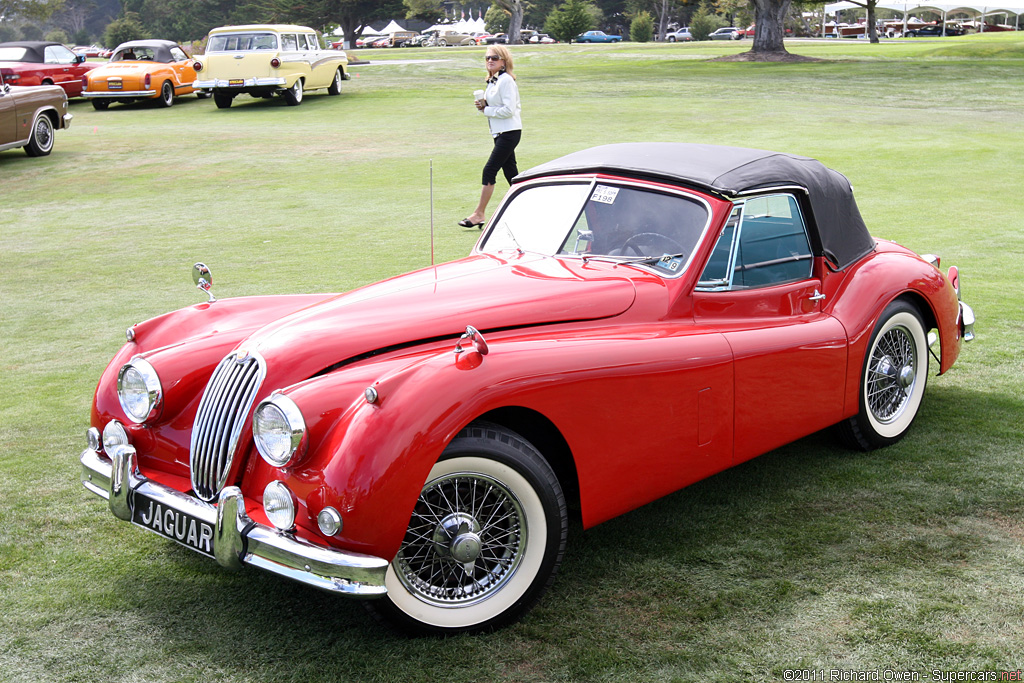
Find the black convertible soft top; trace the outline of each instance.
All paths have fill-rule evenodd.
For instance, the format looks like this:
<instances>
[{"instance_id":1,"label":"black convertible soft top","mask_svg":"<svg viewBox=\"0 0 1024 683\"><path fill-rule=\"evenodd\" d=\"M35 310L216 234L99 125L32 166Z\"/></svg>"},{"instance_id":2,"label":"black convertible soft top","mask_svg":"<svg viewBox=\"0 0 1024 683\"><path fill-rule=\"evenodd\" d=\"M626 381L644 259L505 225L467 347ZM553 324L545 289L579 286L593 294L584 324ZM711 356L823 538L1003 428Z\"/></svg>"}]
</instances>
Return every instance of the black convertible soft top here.
<instances>
[{"instance_id":1,"label":"black convertible soft top","mask_svg":"<svg viewBox=\"0 0 1024 683\"><path fill-rule=\"evenodd\" d=\"M179 45L173 41L157 39L144 39L131 41L118 45L114 52L114 56L126 49L131 49L139 47L146 47L154 50L154 61L162 63L171 63L175 60L170 51L170 49Z\"/></svg>"},{"instance_id":2,"label":"black convertible soft top","mask_svg":"<svg viewBox=\"0 0 1024 683\"><path fill-rule=\"evenodd\" d=\"M0 47L20 47L26 50L24 57L19 61L34 63L44 63L44 51L47 46L56 45L62 45L59 43L48 41L19 41L17 42L10 42L0 43Z\"/></svg>"},{"instance_id":3,"label":"black convertible soft top","mask_svg":"<svg viewBox=\"0 0 1024 683\"><path fill-rule=\"evenodd\" d=\"M846 177L809 157L754 149L689 143L622 143L594 147L567 155L520 173L515 179L515 183L544 176L600 173L634 176L689 186L729 198L734 198L768 189L789 186L801 187L807 194L813 215L810 225L817 230L821 251L840 270L873 250L875 244L864 223L853 196L852 187Z\"/></svg>"}]
</instances>

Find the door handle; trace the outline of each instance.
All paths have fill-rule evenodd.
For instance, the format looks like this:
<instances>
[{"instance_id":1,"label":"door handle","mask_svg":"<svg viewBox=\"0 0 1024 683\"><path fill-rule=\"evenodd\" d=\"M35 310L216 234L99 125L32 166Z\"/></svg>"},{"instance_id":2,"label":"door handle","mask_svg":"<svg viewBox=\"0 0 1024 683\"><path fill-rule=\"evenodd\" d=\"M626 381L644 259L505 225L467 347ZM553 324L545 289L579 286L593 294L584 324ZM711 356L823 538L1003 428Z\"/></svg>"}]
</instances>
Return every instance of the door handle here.
<instances>
[{"instance_id":1,"label":"door handle","mask_svg":"<svg viewBox=\"0 0 1024 683\"><path fill-rule=\"evenodd\" d=\"M813 295L809 297L809 301L823 301L827 296L819 292L816 288Z\"/></svg>"}]
</instances>

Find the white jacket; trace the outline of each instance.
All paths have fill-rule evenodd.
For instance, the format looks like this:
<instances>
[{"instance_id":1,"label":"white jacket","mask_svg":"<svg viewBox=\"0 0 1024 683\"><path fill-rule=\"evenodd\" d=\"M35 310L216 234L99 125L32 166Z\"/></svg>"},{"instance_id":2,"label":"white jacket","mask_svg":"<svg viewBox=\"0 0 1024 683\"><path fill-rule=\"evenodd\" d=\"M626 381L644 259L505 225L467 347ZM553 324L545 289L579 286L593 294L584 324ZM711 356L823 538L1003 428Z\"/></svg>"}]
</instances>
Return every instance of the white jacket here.
<instances>
[{"instance_id":1,"label":"white jacket","mask_svg":"<svg viewBox=\"0 0 1024 683\"><path fill-rule=\"evenodd\" d=\"M484 97L487 103L482 112L487 116L491 134L496 137L500 133L508 131L522 129L521 116L521 109L518 89L515 79L507 73L498 74L496 82L487 84Z\"/></svg>"}]
</instances>

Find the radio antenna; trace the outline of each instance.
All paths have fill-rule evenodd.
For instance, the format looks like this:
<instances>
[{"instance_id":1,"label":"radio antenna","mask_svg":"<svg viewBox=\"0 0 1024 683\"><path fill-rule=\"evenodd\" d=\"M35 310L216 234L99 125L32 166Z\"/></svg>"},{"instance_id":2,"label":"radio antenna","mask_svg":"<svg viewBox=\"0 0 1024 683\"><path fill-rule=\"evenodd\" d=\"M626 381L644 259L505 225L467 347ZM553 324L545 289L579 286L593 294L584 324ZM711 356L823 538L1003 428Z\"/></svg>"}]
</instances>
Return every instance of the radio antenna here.
<instances>
[{"instance_id":1,"label":"radio antenna","mask_svg":"<svg viewBox=\"0 0 1024 683\"><path fill-rule=\"evenodd\" d=\"M429 166L429 181L430 211L430 250L431 264L433 267L435 258L434 253L434 212L433 189L433 174L432 159L430 159Z\"/></svg>"}]
</instances>

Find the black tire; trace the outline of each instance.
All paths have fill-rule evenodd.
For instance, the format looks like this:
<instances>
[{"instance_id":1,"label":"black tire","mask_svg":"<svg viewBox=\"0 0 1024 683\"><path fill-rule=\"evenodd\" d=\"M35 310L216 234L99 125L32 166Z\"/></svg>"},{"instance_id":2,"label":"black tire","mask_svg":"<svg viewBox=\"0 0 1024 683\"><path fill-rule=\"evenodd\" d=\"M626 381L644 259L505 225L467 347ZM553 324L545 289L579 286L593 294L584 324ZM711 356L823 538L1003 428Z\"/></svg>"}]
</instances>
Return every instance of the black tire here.
<instances>
[{"instance_id":1,"label":"black tire","mask_svg":"<svg viewBox=\"0 0 1024 683\"><path fill-rule=\"evenodd\" d=\"M217 108L223 109L230 108L234 97L229 93L218 91L213 91L213 98Z\"/></svg>"},{"instance_id":2,"label":"black tire","mask_svg":"<svg viewBox=\"0 0 1024 683\"><path fill-rule=\"evenodd\" d=\"M168 108L172 106L174 101L174 89L173 84L169 81L164 81L161 86L160 94L158 98L159 105L164 108Z\"/></svg>"},{"instance_id":3,"label":"black tire","mask_svg":"<svg viewBox=\"0 0 1024 683\"><path fill-rule=\"evenodd\" d=\"M104 111L108 109L111 101L105 99L93 98L91 101L93 108L98 111Z\"/></svg>"},{"instance_id":4,"label":"black tire","mask_svg":"<svg viewBox=\"0 0 1024 683\"><path fill-rule=\"evenodd\" d=\"M840 436L850 447L866 451L891 445L902 439L910 428L921 406L927 382L929 359L926 330L918 309L907 301L897 300L888 305L875 326L863 364L859 393L859 413L839 425Z\"/></svg>"},{"instance_id":5,"label":"black tire","mask_svg":"<svg viewBox=\"0 0 1024 683\"><path fill-rule=\"evenodd\" d=\"M198 99L206 99L210 97L211 93L205 90L196 90L195 93Z\"/></svg>"},{"instance_id":6,"label":"black tire","mask_svg":"<svg viewBox=\"0 0 1024 683\"><path fill-rule=\"evenodd\" d=\"M46 113L39 115L33 123L32 128L31 135L25 149L28 156L36 157L49 155L52 150L54 141L54 123Z\"/></svg>"},{"instance_id":7,"label":"black tire","mask_svg":"<svg viewBox=\"0 0 1024 683\"><path fill-rule=\"evenodd\" d=\"M286 90L283 91L283 97L288 106L297 106L302 103L303 95L303 80L299 77L292 86Z\"/></svg>"},{"instance_id":8,"label":"black tire","mask_svg":"<svg viewBox=\"0 0 1024 683\"><path fill-rule=\"evenodd\" d=\"M364 603L379 619L403 632L415 635L440 635L486 632L514 622L534 605L552 583L564 552L567 534L567 513L563 492L550 466L531 444L513 432L494 424L476 423L466 428L449 444L427 478L411 518L404 542L386 574L387 596Z\"/></svg>"},{"instance_id":9,"label":"black tire","mask_svg":"<svg viewBox=\"0 0 1024 683\"><path fill-rule=\"evenodd\" d=\"M331 84L328 88L327 93L332 96L341 95L343 76L341 68L337 69Z\"/></svg>"},{"instance_id":10,"label":"black tire","mask_svg":"<svg viewBox=\"0 0 1024 683\"><path fill-rule=\"evenodd\" d=\"M673 43L676 42L676 38L673 36L669 36L667 41Z\"/></svg>"}]
</instances>

